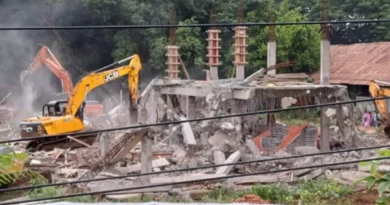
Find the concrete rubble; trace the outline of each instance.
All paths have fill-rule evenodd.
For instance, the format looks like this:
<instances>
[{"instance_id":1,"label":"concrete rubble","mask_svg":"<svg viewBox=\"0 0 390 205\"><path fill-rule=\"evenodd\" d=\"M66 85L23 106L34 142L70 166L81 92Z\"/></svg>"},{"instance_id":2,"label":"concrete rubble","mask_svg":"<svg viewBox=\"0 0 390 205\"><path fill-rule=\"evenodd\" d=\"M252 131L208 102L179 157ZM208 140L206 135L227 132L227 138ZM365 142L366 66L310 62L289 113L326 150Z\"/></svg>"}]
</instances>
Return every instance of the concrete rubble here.
<instances>
[{"instance_id":1,"label":"concrete rubble","mask_svg":"<svg viewBox=\"0 0 390 205\"><path fill-rule=\"evenodd\" d=\"M238 117L169 125L149 128L147 132L142 138L148 137L152 144L150 152L151 170L156 173L161 171L191 168L210 165L221 165L243 161L319 153L318 144L319 130L313 125L288 126L276 120L271 128L267 122L268 115L259 115ZM278 108L288 108L296 105L300 99L294 95L312 98L322 96L345 97L345 88L341 86L318 86L310 84L266 87L255 81L221 80L217 83L198 83L191 81L169 81L161 79L153 81L149 89L142 94L138 118L139 122L145 124L211 117ZM376 156L376 151L367 150L365 151L314 156L258 163L223 166L215 168L152 175L148 183L155 184L206 179L231 175L263 172L347 161ZM31 153L30 166L52 169L52 183L78 180L95 164L104 157L100 142L96 141L92 146L74 150L55 149L49 152L39 152ZM282 182L291 183L319 178L335 178L344 183L349 183L353 180L346 172L354 172L358 176L365 176L366 169L352 165L342 165L323 168L280 172L209 181L197 184L195 190L209 190L211 185L236 186ZM96 177L129 176L122 179L87 183L87 187L92 191L99 191L138 186L143 184L139 178L130 175L142 172L141 156L144 151L140 139L125 149L115 164L102 168ZM325 114L332 119L331 133L333 148L350 148L359 143L365 144L360 138L354 128L351 106L342 106L340 112L335 108L329 108ZM135 191L130 191L108 194L112 198L120 199L132 197L139 192L148 193L188 192L184 186L166 186ZM105 120L90 119L91 124L101 123L100 127L124 125L122 107L116 107ZM126 131L108 132L109 141L108 150L119 143ZM378 168L390 171L390 165L383 165Z\"/></svg>"}]
</instances>

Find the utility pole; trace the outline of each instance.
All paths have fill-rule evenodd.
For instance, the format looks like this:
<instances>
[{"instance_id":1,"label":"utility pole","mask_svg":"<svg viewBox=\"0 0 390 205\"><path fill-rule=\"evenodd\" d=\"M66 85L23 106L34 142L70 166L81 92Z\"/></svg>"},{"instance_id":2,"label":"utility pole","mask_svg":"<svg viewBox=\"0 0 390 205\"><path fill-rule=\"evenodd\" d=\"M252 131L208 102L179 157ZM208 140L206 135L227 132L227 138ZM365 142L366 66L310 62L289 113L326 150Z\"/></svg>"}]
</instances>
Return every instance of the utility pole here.
<instances>
[{"instance_id":1,"label":"utility pole","mask_svg":"<svg viewBox=\"0 0 390 205\"><path fill-rule=\"evenodd\" d=\"M330 69L330 35L329 30L330 28L328 24L322 24L321 27L321 62L320 79L321 85L330 85L330 73L329 75ZM321 108L321 130L320 143L321 151L325 152L330 150L330 119L325 115L326 108ZM329 4L328 0L322 0L322 20L327 22L329 11ZM326 102L321 102L324 103Z\"/></svg>"}]
</instances>

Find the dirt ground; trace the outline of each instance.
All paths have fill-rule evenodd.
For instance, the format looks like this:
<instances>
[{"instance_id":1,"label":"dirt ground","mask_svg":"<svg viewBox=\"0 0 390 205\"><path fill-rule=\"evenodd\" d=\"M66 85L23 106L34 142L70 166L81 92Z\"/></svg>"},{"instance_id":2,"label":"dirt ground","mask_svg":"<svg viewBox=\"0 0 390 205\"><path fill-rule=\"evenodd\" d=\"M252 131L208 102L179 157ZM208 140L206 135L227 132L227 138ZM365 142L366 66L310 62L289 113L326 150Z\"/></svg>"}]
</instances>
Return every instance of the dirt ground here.
<instances>
[{"instance_id":1,"label":"dirt ground","mask_svg":"<svg viewBox=\"0 0 390 205\"><path fill-rule=\"evenodd\" d=\"M351 203L352 201L354 205L375 205L375 202L378 197L378 193L376 190L370 191L372 192L368 192L364 190L355 193L349 196L348 199L350 199Z\"/></svg>"}]
</instances>

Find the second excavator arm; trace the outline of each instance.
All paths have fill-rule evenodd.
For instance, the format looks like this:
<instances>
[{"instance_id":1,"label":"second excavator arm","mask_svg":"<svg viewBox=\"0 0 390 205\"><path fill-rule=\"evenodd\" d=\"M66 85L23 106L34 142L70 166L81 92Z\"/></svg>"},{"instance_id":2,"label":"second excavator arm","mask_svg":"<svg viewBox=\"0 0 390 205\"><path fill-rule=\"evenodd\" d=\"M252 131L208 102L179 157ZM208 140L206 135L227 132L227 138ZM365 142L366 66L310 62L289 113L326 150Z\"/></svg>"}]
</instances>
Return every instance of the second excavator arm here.
<instances>
[{"instance_id":1,"label":"second excavator arm","mask_svg":"<svg viewBox=\"0 0 390 205\"><path fill-rule=\"evenodd\" d=\"M84 101L88 93L97 87L98 87L121 77L128 75L128 83L131 100L132 105L136 105L138 98L139 73L142 68L139 56L137 54L112 64L90 73L82 78L77 84L74 89L72 94L69 99L67 108L66 109L66 114L69 115L76 116L77 112ZM128 60L131 60L129 65L124 66L113 69L109 68L119 65Z\"/></svg>"},{"instance_id":2,"label":"second excavator arm","mask_svg":"<svg viewBox=\"0 0 390 205\"><path fill-rule=\"evenodd\" d=\"M386 88L387 87L381 87L380 84L388 86L390 86L390 83L372 80L369 85L369 91L372 98L385 97L389 97L390 95L390 87ZM385 133L389 136L390 136L390 122L389 117L388 106L386 100L376 100L375 102L374 100L377 109L381 116L383 125L385 126L384 129Z\"/></svg>"},{"instance_id":3,"label":"second excavator arm","mask_svg":"<svg viewBox=\"0 0 390 205\"><path fill-rule=\"evenodd\" d=\"M61 80L63 92L64 92L70 95L72 91L73 87L73 85L70 74L65 70L57 59L47 46L42 46L42 47L38 52L33 62L28 69L22 72L20 78L22 85L27 75L31 74L38 70L42 65L46 65L50 71L52 71L56 77L60 79Z\"/></svg>"}]
</instances>

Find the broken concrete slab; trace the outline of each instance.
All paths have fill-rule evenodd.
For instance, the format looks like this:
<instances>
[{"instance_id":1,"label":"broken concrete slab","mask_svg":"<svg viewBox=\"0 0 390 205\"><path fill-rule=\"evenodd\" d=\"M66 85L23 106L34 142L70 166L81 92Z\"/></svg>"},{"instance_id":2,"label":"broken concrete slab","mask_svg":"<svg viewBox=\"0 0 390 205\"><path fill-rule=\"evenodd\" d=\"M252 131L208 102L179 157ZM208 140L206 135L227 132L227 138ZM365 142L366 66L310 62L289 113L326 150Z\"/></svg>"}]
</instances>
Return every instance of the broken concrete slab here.
<instances>
[{"instance_id":1,"label":"broken concrete slab","mask_svg":"<svg viewBox=\"0 0 390 205\"><path fill-rule=\"evenodd\" d=\"M256 145L253 141L249 139L250 140L246 140L246 145L250 150L254 156L260 156L261 152L260 154L260 151Z\"/></svg>"},{"instance_id":2,"label":"broken concrete slab","mask_svg":"<svg viewBox=\"0 0 390 205\"><path fill-rule=\"evenodd\" d=\"M223 122L220 126L222 130L230 131L235 130L235 127L232 123L228 122Z\"/></svg>"},{"instance_id":3,"label":"broken concrete slab","mask_svg":"<svg viewBox=\"0 0 390 205\"><path fill-rule=\"evenodd\" d=\"M106 194L105 197L106 198L110 200L120 200L118 201L124 200L128 201L129 200L141 200L144 195L144 193L135 193L133 194Z\"/></svg>"},{"instance_id":4,"label":"broken concrete slab","mask_svg":"<svg viewBox=\"0 0 390 205\"><path fill-rule=\"evenodd\" d=\"M322 169L317 169L308 174L300 178L300 180L308 181L316 178L320 176L324 173L324 170Z\"/></svg>"},{"instance_id":5,"label":"broken concrete slab","mask_svg":"<svg viewBox=\"0 0 390 205\"><path fill-rule=\"evenodd\" d=\"M117 153L110 163L113 164L117 163L118 162L122 159L123 159L125 155L129 153L139 142L141 142L142 137L146 134L146 131L139 131L141 132L133 133L123 133L120 138L130 138L132 139L128 140L121 150Z\"/></svg>"},{"instance_id":6,"label":"broken concrete slab","mask_svg":"<svg viewBox=\"0 0 390 205\"><path fill-rule=\"evenodd\" d=\"M151 178L151 183L155 184L166 183L184 182L188 181L201 180L211 179L215 178L222 177L226 176L226 174L187 174L189 175L177 176L174 177L172 176L166 177L168 176L159 177L155 177Z\"/></svg>"},{"instance_id":7,"label":"broken concrete slab","mask_svg":"<svg viewBox=\"0 0 390 205\"><path fill-rule=\"evenodd\" d=\"M217 150L213 152L214 162L215 165L223 164L225 162L226 158L224 153L218 150Z\"/></svg>"},{"instance_id":8,"label":"broken concrete slab","mask_svg":"<svg viewBox=\"0 0 390 205\"><path fill-rule=\"evenodd\" d=\"M245 176L241 177L233 178L228 179L227 182L229 184L241 185L250 184L256 184L261 183L259 184L270 183L274 183L278 182L279 178L278 175L271 174L273 175L263 175Z\"/></svg>"},{"instance_id":9,"label":"broken concrete slab","mask_svg":"<svg viewBox=\"0 0 390 205\"><path fill-rule=\"evenodd\" d=\"M137 172L141 171L141 164L137 164L126 167L118 167L114 169L124 174L133 173L133 172ZM169 161L164 158L160 158L152 161L152 168L157 168L166 166L170 165Z\"/></svg>"},{"instance_id":10,"label":"broken concrete slab","mask_svg":"<svg viewBox=\"0 0 390 205\"><path fill-rule=\"evenodd\" d=\"M283 99L282 97L281 104L282 108L285 109L292 106L293 105L297 103L297 100L295 98L289 97L284 97Z\"/></svg>"},{"instance_id":11,"label":"broken concrete slab","mask_svg":"<svg viewBox=\"0 0 390 205\"><path fill-rule=\"evenodd\" d=\"M187 152L185 150L181 149L176 149L176 150L172 155L171 160L176 163L179 164L181 164L184 159L186 158L187 154Z\"/></svg>"},{"instance_id":12,"label":"broken concrete slab","mask_svg":"<svg viewBox=\"0 0 390 205\"><path fill-rule=\"evenodd\" d=\"M165 86L161 88L161 94L180 95L186 96L203 97L207 96L209 93L213 92L213 87L209 86L202 86L182 87L184 86L178 87L167 87ZM239 87L235 88L235 89L225 93L224 97L228 99L234 98L235 99L247 100L254 97L255 93L255 89L246 87L242 87L238 88Z\"/></svg>"},{"instance_id":13,"label":"broken concrete slab","mask_svg":"<svg viewBox=\"0 0 390 205\"><path fill-rule=\"evenodd\" d=\"M110 195L125 194L145 193L160 192L168 192L172 190L173 186L171 185L167 186L162 186L149 188L137 189L133 190L110 193L109 192ZM88 186L91 190L92 192L96 192L113 190L124 189L129 188L129 189L134 187L135 186L141 186L139 185L119 185L110 184L110 186Z\"/></svg>"},{"instance_id":14,"label":"broken concrete slab","mask_svg":"<svg viewBox=\"0 0 390 205\"><path fill-rule=\"evenodd\" d=\"M352 184L366 177L370 176L370 174L368 173L357 171L346 171L338 174L338 175L340 178L349 182Z\"/></svg>"},{"instance_id":15,"label":"broken concrete slab","mask_svg":"<svg viewBox=\"0 0 390 205\"><path fill-rule=\"evenodd\" d=\"M238 162L241 156L241 152L239 151L237 151L235 152L229 156L227 160L223 163L226 164L234 163ZM217 169L216 174L228 174L230 172L233 167L231 164L230 166L226 166L220 167Z\"/></svg>"},{"instance_id":16,"label":"broken concrete slab","mask_svg":"<svg viewBox=\"0 0 390 205\"><path fill-rule=\"evenodd\" d=\"M232 143L234 143L234 139L233 139L225 132L218 130L209 138L208 143L214 147L217 147L221 145L225 142Z\"/></svg>"},{"instance_id":17,"label":"broken concrete slab","mask_svg":"<svg viewBox=\"0 0 390 205\"><path fill-rule=\"evenodd\" d=\"M325 113L325 114L327 117L331 117L335 116L337 112L336 113L336 109L330 108L328 108Z\"/></svg>"},{"instance_id":18,"label":"broken concrete slab","mask_svg":"<svg viewBox=\"0 0 390 205\"><path fill-rule=\"evenodd\" d=\"M181 123L182 127L182 131L184 139L184 142L188 145L196 145L197 143L192 129L190 123L186 122L188 123ZM180 120L182 121L187 120L184 116L180 116Z\"/></svg>"},{"instance_id":19,"label":"broken concrete slab","mask_svg":"<svg viewBox=\"0 0 390 205\"><path fill-rule=\"evenodd\" d=\"M295 147L295 150L296 154L301 155L305 155L310 154L319 153L319 149L313 146L298 146L300 147Z\"/></svg>"},{"instance_id":20,"label":"broken concrete slab","mask_svg":"<svg viewBox=\"0 0 390 205\"><path fill-rule=\"evenodd\" d=\"M390 172L390 165L383 165L381 164L377 166L377 171L384 172ZM363 172L370 172L371 165L370 167L370 165L366 166L363 166L359 165L358 167L358 171Z\"/></svg>"}]
</instances>

